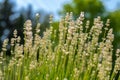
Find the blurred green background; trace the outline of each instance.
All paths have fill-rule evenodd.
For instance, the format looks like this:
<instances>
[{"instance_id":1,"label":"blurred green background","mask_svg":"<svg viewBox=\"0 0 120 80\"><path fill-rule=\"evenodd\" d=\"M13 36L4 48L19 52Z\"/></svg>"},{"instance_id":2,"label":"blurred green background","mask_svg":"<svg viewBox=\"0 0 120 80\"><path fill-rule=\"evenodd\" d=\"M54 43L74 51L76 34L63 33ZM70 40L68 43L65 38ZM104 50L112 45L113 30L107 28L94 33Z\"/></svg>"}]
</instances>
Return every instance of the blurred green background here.
<instances>
[{"instance_id":1,"label":"blurred green background","mask_svg":"<svg viewBox=\"0 0 120 80\"><path fill-rule=\"evenodd\" d=\"M54 18L54 22L53 26L58 26L58 22L61 16L65 16L66 12L73 12L74 16L74 18L77 18L80 14L80 12L84 10L86 19L88 19L92 22L94 17L100 16L105 23L108 17L111 21L110 26L111 24L111 28L113 28L115 36L114 45L114 49L119 48L120 48L120 5L120 1L118 0L0 0L0 49L1 49L4 39L13 37L12 34L15 29L19 30L18 31L18 35L21 36L21 45L23 42L23 36L24 38L23 31L23 27L25 20L30 19L32 20L33 24L33 28L35 27L37 22L35 17L35 13L39 13L40 15L39 23L40 21L41 23L41 28L40 26L41 31L40 36L44 36L43 33L49 25L49 15L52 14L53 14ZM10 47L10 45L8 45L8 50Z\"/></svg>"}]
</instances>

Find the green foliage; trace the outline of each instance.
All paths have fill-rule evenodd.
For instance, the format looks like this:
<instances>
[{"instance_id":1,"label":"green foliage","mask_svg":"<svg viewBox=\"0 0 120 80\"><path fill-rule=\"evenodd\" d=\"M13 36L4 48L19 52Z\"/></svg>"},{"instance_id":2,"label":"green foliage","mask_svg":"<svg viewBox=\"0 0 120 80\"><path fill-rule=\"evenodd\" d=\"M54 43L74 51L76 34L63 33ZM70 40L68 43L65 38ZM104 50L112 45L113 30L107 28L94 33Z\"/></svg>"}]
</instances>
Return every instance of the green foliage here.
<instances>
[{"instance_id":1,"label":"green foliage","mask_svg":"<svg viewBox=\"0 0 120 80\"><path fill-rule=\"evenodd\" d=\"M111 26L113 26L113 27L115 31L115 32L120 32L120 27L119 29L120 23L119 25L120 14L120 10L116 10L116 11L110 13L109 16L109 17L112 21L111 22ZM118 33L118 34L119 34L120 33Z\"/></svg>"},{"instance_id":2,"label":"green foliage","mask_svg":"<svg viewBox=\"0 0 120 80\"><path fill-rule=\"evenodd\" d=\"M110 24L112 27L114 31L115 37L115 41L114 42L115 48L120 48L120 26L119 28L120 24L119 20L120 16L120 11L118 10L117 10L113 12L110 12L108 16L111 20L111 24Z\"/></svg>"},{"instance_id":3,"label":"green foliage","mask_svg":"<svg viewBox=\"0 0 120 80\"><path fill-rule=\"evenodd\" d=\"M64 14L67 12L73 12L76 18L78 17L81 11L85 11L86 15L86 17L90 19L94 17L97 17L99 15L103 16L101 15L103 14L105 10L103 5L101 1L99 0L72 0L72 2L64 5L63 7L63 11L60 12Z\"/></svg>"}]
</instances>

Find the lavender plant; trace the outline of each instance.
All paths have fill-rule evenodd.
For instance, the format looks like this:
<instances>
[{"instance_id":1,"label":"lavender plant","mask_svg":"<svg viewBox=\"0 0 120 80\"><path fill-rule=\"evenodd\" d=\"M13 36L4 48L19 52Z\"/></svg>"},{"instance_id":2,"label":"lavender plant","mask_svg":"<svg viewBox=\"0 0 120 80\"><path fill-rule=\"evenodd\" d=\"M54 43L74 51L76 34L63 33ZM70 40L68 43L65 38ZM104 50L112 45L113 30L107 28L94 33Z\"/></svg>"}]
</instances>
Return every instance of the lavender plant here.
<instances>
[{"instance_id":1,"label":"lavender plant","mask_svg":"<svg viewBox=\"0 0 120 80\"><path fill-rule=\"evenodd\" d=\"M72 13L67 13L65 17L60 20L59 24L58 31L53 28L52 23L52 15L50 18L50 29L47 29L45 33L44 31L44 36L42 37L39 36L40 30L39 31L40 25L40 23L38 23L35 30L36 30L35 34L32 33L32 24L31 20L27 20L24 25L24 44L20 44L20 38L17 34L17 30L15 30L13 34L15 36L10 40L11 42L11 57L8 57L6 54L7 49L6 48L7 45L9 40L7 39L4 41L1 53L0 54L0 80L115 80L117 75L120 70L120 49L117 49L116 54L116 58L114 67L112 67L113 61L112 63L113 47L112 43L114 39L113 30L114 29L109 28L109 24L110 22L109 18L104 26L103 22L100 17L95 18L92 26L90 26L90 20L86 21L84 17L84 13L82 11L79 17L75 20L73 18ZM100 34L101 36L101 34L104 34L101 39ZM118 76L118 80L120 80L120 76Z\"/></svg>"}]
</instances>

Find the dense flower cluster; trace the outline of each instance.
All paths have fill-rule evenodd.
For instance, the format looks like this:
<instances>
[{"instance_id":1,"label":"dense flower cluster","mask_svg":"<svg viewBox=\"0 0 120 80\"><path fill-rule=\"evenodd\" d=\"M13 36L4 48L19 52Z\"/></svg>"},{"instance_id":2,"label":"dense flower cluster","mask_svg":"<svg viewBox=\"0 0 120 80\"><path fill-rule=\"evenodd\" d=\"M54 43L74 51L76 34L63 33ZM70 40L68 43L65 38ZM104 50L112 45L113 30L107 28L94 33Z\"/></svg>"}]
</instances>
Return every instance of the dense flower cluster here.
<instances>
[{"instance_id":1,"label":"dense flower cluster","mask_svg":"<svg viewBox=\"0 0 120 80\"><path fill-rule=\"evenodd\" d=\"M40 25L40 23L37 24L34 35L32 29L32 24L31 20L27 20L24 25L24 44L20 44L20 38L17 34L17 30L14 31L14 37L10 40L11 42L11 56L7 56L6 53L6 48L9 40L7 39L4 41L2 51L0 54L0 80L115 80L117 75L120 70L120 49L117 49L116 54L116 58L115 63L111 62L113 61L112 54L113 56L113 47L112 43L114 39L113 30L109 28L109 24L110 22L109 18L104 26L103 22L100 17L95 18L93 24L88 20L87 22L84 17L84 12L81 12L80 17L78 17L75 21L73 18L73 14L71 13L67 13L65 17L60 20L59 24L58 29L54 29L52 25L52 16L50 16L50 29L47 29L45 33L44 31L44 36L42 37L39 36L40 30L39 31ZM36 17L39 17L39 14L36 14ZM120 79L120 76L118 76L118 79ZM114 68L113 66L114 63Z\"/></svg>"}]
</instances>

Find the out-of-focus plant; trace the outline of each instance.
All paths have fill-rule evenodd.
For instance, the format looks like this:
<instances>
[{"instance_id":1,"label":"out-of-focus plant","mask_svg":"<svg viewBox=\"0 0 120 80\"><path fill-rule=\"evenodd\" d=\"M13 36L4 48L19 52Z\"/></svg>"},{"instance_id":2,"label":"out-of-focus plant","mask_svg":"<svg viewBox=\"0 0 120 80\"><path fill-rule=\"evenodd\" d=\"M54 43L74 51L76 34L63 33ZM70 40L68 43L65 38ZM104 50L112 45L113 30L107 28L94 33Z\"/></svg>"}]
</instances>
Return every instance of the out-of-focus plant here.
<instances>
[{"instance_id":1,"label":"out-of-focus plant","mask_svg":"<svg viewBox=\"0 0 120 80\"><path fill-rule=\"evenodd\" d=\"M114 44L116 45L115 48L120 48L120 26L119 28L120 24L119 22L120 14L120 9L118 10L117 10L113 12L111 12L108 14L108 18L112 19L111 20L110 26L111 24L111 26L114 30L114 35L116 35L115 38Z\"/></svg>"},{"instance_id":2,"label":"out-of-focus plant","mask_svg":"<svg viewBox=\"0 0 120 80\"><path fill-rule=\"evenodd\" d=\"M73 12L74 14L74 16L76 19L79 15L81 11L85 11L86 17L92 20L93 17L97 17L99 14L99 16L103 16L105 11L105 8L102 2L103 1L97 0L72 0L71 2L63 5L63 9L59 12L62 14L65 14L67 12Z\"/></svg>"}]
</instances>

